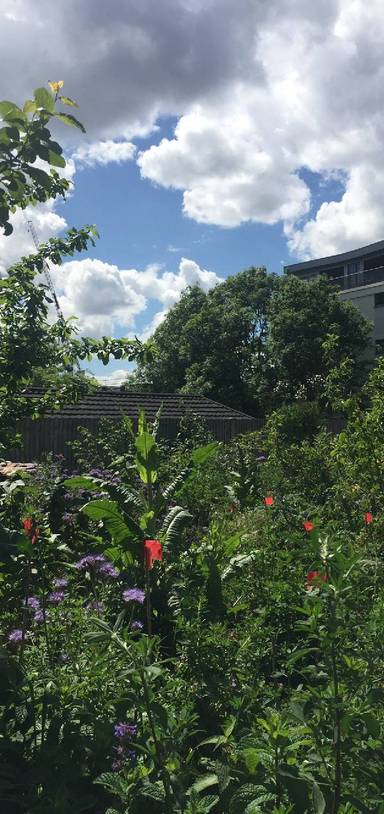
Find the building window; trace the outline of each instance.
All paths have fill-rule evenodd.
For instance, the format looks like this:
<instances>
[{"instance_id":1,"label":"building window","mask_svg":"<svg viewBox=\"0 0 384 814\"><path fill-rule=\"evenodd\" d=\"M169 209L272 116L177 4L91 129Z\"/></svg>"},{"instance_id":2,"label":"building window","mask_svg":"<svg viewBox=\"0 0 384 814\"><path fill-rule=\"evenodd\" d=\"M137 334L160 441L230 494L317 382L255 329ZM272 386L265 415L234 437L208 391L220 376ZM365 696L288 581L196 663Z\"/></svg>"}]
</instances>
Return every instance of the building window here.
<instances>
[{"instance_id":1,"label":"building window","mask_svg":"<svg viewBox=\"0 0 384 814\"><path fill-rule=\"evenodd\" d=\"M375 294L374 303L375 308L382 307L384 307L384 292L380 292L380 293Z\"/></svg>"},{"instance_id":2,"label":"building window","mask_svg":"<svg viewBox=\"0 0 384 814\"><path fill-rule=\"evenodd\" d=\"M364 268L365 270L369 270L378 268L382 268L384 265L384 255L378 255L378 256L364 260Z\"/></svg>"}]
</instances>

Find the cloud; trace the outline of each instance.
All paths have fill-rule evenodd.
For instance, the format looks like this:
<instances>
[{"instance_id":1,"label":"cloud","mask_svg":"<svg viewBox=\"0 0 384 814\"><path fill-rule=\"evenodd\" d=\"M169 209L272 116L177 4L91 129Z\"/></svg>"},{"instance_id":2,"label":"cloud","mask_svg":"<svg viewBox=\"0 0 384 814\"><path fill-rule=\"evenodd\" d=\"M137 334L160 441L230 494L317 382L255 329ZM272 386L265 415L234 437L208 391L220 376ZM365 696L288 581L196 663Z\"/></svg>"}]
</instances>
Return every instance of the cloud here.
<instances>
[{"instance_id":1,"label":"cloud","mask_svg":"<svg viewBox=\"0 0 384 814\"><path fill-rule=\"evenodd\" d=\"M104 166L112 162L119 163L133 159L136 151L135 145L128 141L119 142L111 140L98 141L79 146L72 156L73 160L79 165L94 166L98 164Z\"/></svg>"},{"instance_id":2,"label":"cloud","mask_svg":"<svg viewBox=\"0 0 384 814\"><path fill-rule=\"evenodd\" d=\"M119 387L126 380L129 370L127 369L116 369L108 375L94 374L96 379L98 380L101 385L106 386Z\"/></svg>"},{"instance_id":3,"label":"cloud","mask_svg":"<svg viewBox=\"0 0 384 814\"><path fill-rule=\"evenodd\" d=\"M207 291L222 280L213 272L202 268L192 260L183 257L180 263L178 272L171 272L158 265L151 265L140 271L136 269L120 269L115 265L96 259L87 258L67 262L51 271L64 317L77 316L76 325L81 334L94 336L123 334L132 334L135 330L136 318L145 312L149 305L160 303L162 307L148 326L144 330L142 337L150 335L172 305L176 303L187 286L197 284Z\"/></svg>"},{"instance_id":4,"label":"cloud","mask_svg":"<svg viewBox=\"0 0 384 814\"><path fill-rule=\"evenodd\" d=\"M2 56L0 97L21 100L46 79L65 79L65 91L78 100L91 144L80 149L78 131L60 127L60 135L83 163L104 162L116 151L114 160L133 159L132 139L146 134L151 139L149 146L137 155L142 176L164 187L182 190L184 215L199 222L231 228L247 222L283 225L291 251L302 258L348 248L383 237L379 213L383 196L382 149L384 133L382 41L384 36L383 0L318 0L315 4L304 0L191 0L143 0L133 3L117 0L110 4L71 0L57 4L44 0L3 0L0 11L0 41ZM328 178L335 173L346 179L342 201L330 200L317 208L299 171L305 167ZM166 115L178 119L173 137L159 140L155 128Z\"/></svg>"}]
</instances>

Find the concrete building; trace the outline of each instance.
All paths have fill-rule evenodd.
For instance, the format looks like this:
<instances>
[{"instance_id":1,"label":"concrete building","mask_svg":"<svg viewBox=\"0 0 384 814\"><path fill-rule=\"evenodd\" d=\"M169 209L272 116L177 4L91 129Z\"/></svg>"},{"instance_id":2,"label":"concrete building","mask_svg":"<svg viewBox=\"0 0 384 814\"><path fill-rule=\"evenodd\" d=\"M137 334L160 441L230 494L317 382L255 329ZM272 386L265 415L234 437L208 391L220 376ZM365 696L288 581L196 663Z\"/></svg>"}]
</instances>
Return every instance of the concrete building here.
<instances>
[{"instance_id":1,"label":"concrete building","mask_svg":"<svg viewBox=\"0 0 384 814\"><path fill-rule=\"evenodd\" d=\"M320 275L324 275L339 288L339 295L341 299L351 301L373 325L373 339L377 354L384 353L384 241L380 241L370 245L340 254L285 266L285 273L294 274L304 280L310 280Z\"/></svg>"}]
</instances>

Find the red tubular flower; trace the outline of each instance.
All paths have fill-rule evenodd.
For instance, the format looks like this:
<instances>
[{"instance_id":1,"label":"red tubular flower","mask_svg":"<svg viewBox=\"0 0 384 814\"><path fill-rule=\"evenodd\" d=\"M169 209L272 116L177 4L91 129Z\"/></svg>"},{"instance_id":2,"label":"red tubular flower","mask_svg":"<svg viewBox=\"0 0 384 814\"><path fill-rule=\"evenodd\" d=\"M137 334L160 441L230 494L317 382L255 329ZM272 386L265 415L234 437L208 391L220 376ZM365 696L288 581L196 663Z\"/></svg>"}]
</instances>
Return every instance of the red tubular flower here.
<instances>
[{"instance_id":1,"label":"red tubular flower","mask_svg":"<svg viewBox=\"0 0 384 814\"><path fill-rule=\"evenodd\" d=\"M274 498L271 496L266 496L263 501L266 506L272 506L274 503Z\"/></svg>"},{"instance_id":2,"label":"red tubular flower","mask_svg":"<svg viewBox=\"0 0 384 814\"><path fill-rule=\"evenodd\" d=\"M27 517L22 520L22 523L25 535L29 535L33 527L33 522L31 518Z\"/></svg>"},{"instance_id":3,"label":"red tubular flower","mask_svg":"<svg viewBox=\"0 0 384 814\"><path fill-rule=\"evenodd\" d=\"M306 584L306 590L311 591L313 587L320 587L321 582L328 582L328 577L326 573L320 572L316 570L314 571L309 571L307 575Z\"/></svg>"},{"instance_id":4,"label":"red tubular flower","mask_svg":"<svg viewBox=\"0 0 384 814\"><path fill-rule=\"evenodd\" d=\"M373 520L373 514L370 512L366 512L364 515L364 521L366 525L369 525Z\"/></svg>"},{"instance_id":5,"label":"red tubular flower","mask_svg":"<svg viewBox=\"0 0 384 814\"><path fill-rule=\"evenodd\" d=\"M313 529L314 528L314 524L310 521L304 521L303 524L303 526L306 532L310 533Z\"/></svg>"},{"instance_id":6,"label":"red tubular flower","mask_svg":"<svg viewBox=\"0 0 384 814\"><path fill-rule=\"evenodd\" d=\"M157 540L145 540L144 545L145 565L147 569L151 569L153 566L153 560L162 560L163 552L161 543Z\"/></svg>"}]
</instances>

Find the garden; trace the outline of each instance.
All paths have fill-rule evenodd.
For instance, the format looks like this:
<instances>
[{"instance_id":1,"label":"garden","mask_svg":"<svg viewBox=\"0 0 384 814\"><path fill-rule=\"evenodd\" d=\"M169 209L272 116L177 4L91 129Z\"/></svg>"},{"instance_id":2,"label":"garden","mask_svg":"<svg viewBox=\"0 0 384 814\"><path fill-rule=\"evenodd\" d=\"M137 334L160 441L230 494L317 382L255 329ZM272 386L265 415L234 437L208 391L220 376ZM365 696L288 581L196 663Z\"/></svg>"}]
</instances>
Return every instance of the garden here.
<instances>
[{"instance_id":1,"label":"garden","mask_svg":"<svg viewBox=\"0 0 384 814\"><path fill-rule=\"evenodd\" d=\"M205 424L187 415L174 441L164 440L142 412L136 425L126 416L119 426L104 420L96 438L82 431L73 446L78 468L69 472L63 459L50 455L29 474L17 474L0 482L0 801L3 814L346 814L384 811L384 684L383 680L384 604L383 597L384 363L381 359L359 383L352 351L354 330L347 351L339 354L333 310L334 331L323 338L318 364L330 361L323 381L303 363L300 381L295 357L280 356L280 400L266 416L265 429L222 444L214 440ZM104 363L112 356L137 360L139 373L165 361L153 345L132 340L77 338L70 322L48 320L49 291L39 277L45 260L57 264L96 237L93 226L44 243L35 254L21 259L0 282L0 438L4 453L15 440L16 419L26 415L36 417L75 398L85 386L81 376L67 370L95 353ZM50 91L40 88L22 109L2 101L0 216L6 232L10 229L9 213L64 192L62 151L46 127L54 116L68 126L82 127L70 113L57 113L57 104L76 105L61 94L62 83L50 83ZM329 434L324 416L326 403L345 416L345 428L337 435ZM31 398L26 391L36 372L47 371L45 394ZM286 345L277 308L274 347ZM277 367L275 362L264 375L263 393ZM37 156L52 167L46 171L33 167ZM356 326L357 317L345 307L342 316ZM277 305L288 293L277 290Z\"/></svg>"}]
</instances>

